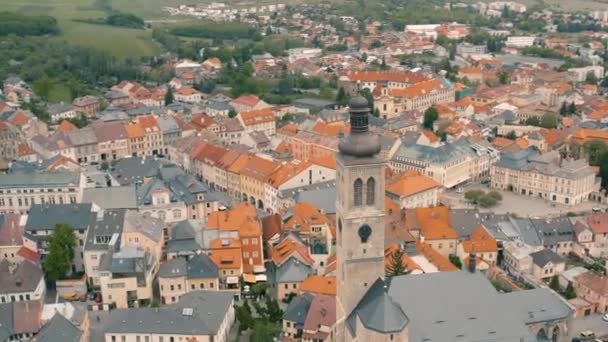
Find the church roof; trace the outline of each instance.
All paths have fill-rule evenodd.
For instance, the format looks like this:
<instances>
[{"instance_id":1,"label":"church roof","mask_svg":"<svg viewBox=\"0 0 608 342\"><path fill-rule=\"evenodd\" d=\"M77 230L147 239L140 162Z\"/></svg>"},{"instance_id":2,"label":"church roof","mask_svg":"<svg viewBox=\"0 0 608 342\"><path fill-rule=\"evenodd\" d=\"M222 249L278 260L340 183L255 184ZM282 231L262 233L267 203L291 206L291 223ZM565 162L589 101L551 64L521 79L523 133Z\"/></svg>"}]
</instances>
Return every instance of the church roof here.
<instances>
[{"instance_id":1,"label":"church roof","mask_svg":"<svg viewBox=\"0 0 608 342\"><path fill-rule=\"evenodd\" d=\"M369 289L365 295L347 319L347 325L352 335L356 337L356 327L357 317L361 320L362 324L368 329L383 333L394 333L401 332L410 321L401 308L389 295L386 290L387 285L380 277Z\"/></svg>"}]
</instances>

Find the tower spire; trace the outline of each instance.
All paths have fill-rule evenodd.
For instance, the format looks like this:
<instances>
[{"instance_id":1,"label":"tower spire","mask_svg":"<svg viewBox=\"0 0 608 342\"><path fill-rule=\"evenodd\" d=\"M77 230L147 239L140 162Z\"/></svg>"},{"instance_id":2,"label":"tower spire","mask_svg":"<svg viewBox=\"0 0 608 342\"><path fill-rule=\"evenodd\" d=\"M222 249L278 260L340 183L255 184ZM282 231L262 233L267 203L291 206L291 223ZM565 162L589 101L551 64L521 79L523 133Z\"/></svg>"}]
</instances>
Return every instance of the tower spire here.
<instances>
[{"instance_id":1,"label":"tower spire","mask_svg":"<svg viewBox=\"0 0 608 342\"><path fill-rule=\"evenodd\" d=\"M341 154L355 157L370 157L380 152L381 147L377 136L369 132L369 114L370 112L368 102L365 98L359 95L353 98L350 102L349 106L351 130L349 136L341 140L339 144L339 151Z\"/></svg>"}]
</instances>

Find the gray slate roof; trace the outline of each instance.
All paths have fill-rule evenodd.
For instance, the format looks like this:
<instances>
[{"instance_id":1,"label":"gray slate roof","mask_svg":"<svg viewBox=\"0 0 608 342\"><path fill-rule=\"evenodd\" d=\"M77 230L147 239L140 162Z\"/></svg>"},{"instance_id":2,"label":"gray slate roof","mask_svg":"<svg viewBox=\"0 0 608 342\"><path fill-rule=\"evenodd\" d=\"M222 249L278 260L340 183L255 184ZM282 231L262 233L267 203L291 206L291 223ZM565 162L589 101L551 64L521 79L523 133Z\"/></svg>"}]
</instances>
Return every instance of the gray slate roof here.
<instances>
[{"instance_id":1,"label":"gray slate roof","mask_svg":"<svg viewBox=\"0 0 608 342\"><path fill-rule=\"evenodd\" d=\"M283 316L283 320L295 322L296 329L302 329L304 325L310 306L314 297L311 293L305 293L304 294L293 298L285 310Z\"/></svg>"},{"instance_id":2,"label":"gray slate roof","mask_svg":"<svg viewBox=\"0 0 608 342\"><path fill-rule=\"evenodd\" d=\"M0 177L0 188L38 187L63 187L72 185L77 188L81 176L77 173L71 172L46 172L44 173L22 174L5 174Z\"/></svg>"},{"instance_id":3,"label":"gray slate roof","mask_svg":"<svg viewBox=\"0 0 608 342\"><path fill-rule=\"evenodd\" d=\"M159 269L159 277L167 278L178 277L186 277L189 279L204 279L217 278L219 274L217 267L206 254L198 254L189 259L183 258L176 258L162 263Z\"/></svg>"},{"instance_id":4,"label":"gray slate roof","mask_svg":"<svg viewBox=\"0 0 608 342\"><path fill-rule=\"evenodd\" d=\"M117 334L130 333L189 335L216 335L221 324L234 301L232 293L221 291L196 291L185 294L181 297L178 303L163 306L157 309L152 308L115 309L110 316L104 328L104 332ZM191 308L193 312L189 317L183 314L183 308Z\"/></svg>"},{"instance_id":5,"label":"gray slate roof","mask_svg":"<svg viewBox=\"0 0 608 342\"><path fill-rule=\"evenodd\" d=\"M13 334L14 329L13 316L13 308L12 303L2 303L0 306L0 341L8 341L9 337Z\"/></svg>"},{"instance_id":6,"label":"gray slate roof","mask_svg":"<svg viewBox=\"0 0 608 342\"><path fill-rule=\"evenodd\" d=\"M156 218L150 217L146 217L142 214L137 211L133 210L127 210L125 217L125 222L123 230L127 232L134 231L140 232L156 242L161 242L163 234L164 224L163 220Z\"/></svg>"},{"instance_id":7,"label":"gray slate roof","mask_svg":"<svg viewBox=\"0 0 608 342\"><path fill-rule=\"evenodd\" d=\"M83 192L83 197L82 202L93 203L104 209L137 209L135 186L129 185L131 186L110 187L94 188L85 188Z\"/></svg>"},{"instance_id":8,"label":"gray slate roof","mask_svg":"<svg viewBox=\"0 0 608 342\"><path fill-rule=\"evenodd\" d=\"M143 182L144 177L149 177L155 175L159 167L167 163L167 161L160 159L156 159L152 157L133 157L129 158L125 158L118 161L111 172L115 179L122 185L134 184L139 182Z\"/></svg>"},{"instance_id":9,"label":"gray slate roof","mask_svg":"<svg viewBox=\"0 0 608 342\"><path fill-rule=\"evenodd\" d=\"M84 249L85 251L100 250L108 250L109 241L114 234L121 235L123 231L126 211L125 209L114 209L112 210L101 210L91 216L89 227L86 238Z\"/></svg>"},{"instance_id":10,"label":"gray slate roof","mask_svg":"<svg viewBox=\"0 0 608 342\"><path fill-rule=\"evenodd\" d=\"M570 314L568 307L558 298L551 295L551 291L547 289L533 290L538 292L521 291L504 294L498 293L485 276L480 273L473 274L463 271L430 273L413 276L401 276L393 278L390 284L389 294L401 307L413 323L410 328L410 340L435 342L444 341L514 341L537 342L536 337L531 334L526 325L530 320L529 310L546 320L560 319ZM530 303L525 302L530 297ZM539 296L538 300L532 297Z\"/></svg>"},{"instance_id":11,"label":"gray slate roof","mask_svg":"<svg viewBox=\"0 0 608 342\"><path fill-rule=\"evenodd\" d=\"M276 276L276 282L300 282L304 280L314 272L311 267L301 262L297 258L291 257L277 269Z\"/></svg>"},{"instance_id":12,"label":"gray slate roof","mask_svg":"<svg viewBox=\"0 0 608 342\"><path fill-rule=\"evenodd\" d=\"M550 262L554 264L565 262L565 259L560 256L556 253L549 249L542 249L544 250L529 254L532 258L534 264L535 264L542 268Z\"/></svg>"},{"instance_id":13,"label":"gray slate roof","mask_svg":"<svg viewBox=\"0 0 608 342\"><path fill-rule=\"evenodd\" d=\"M43 272L37 265L29 261L25 260L15 266L11 274L10 269L11 265L8 260L4 259L0 264L0 293L6 294L15 293L34 292L43 277Z\"/></svg>"},{"instance_id":14,"label":"gray slate roof","mask_svg":"<svg viewBox=\"0 0 608 342\"><path fill-rule=\"evenodd\" d=\"M56 313L51 320L46 323L40 330L36 337L36 342L79 342L82 334L82 332L60 313Z\"/></svg>"},{"instance_id":15,"label":"gray slate roof","mask_svg":"<svg viewBox=\"0 0 608 342\"><path fill-rule=\"evenodd\" d=\"M81 203L79 204L35 204L31 206L25 227L25 231L52 230L55 224L69 224L76 230L84 231L88 228L91 216L91 209L92 205L89 203Z\"/></svg>"},{"instance_id":16,"label":"gray slate roof","mask_svg":"<svg viewBox=\"0 0 608 342\"><path fill-rule=\"evenodd\" d=\"M409 322L409 319L398 304L391 298L386 289L386 284L383 280L379 278L373 284L347 319L347 325L352 335L356 336L356 322L358 317L364 326L368 329L383 333L397 333L402 331Z\"/></svg>"}]
</instances>

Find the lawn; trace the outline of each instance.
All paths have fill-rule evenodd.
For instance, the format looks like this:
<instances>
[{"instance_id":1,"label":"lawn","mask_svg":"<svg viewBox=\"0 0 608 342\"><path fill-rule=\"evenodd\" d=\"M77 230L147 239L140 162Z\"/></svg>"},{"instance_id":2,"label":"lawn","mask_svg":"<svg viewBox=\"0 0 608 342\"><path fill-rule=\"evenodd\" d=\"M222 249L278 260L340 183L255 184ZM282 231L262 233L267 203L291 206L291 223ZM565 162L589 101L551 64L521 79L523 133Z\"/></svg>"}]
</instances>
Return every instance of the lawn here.
<instances>
[{"instance_id":1,"label":"lawn","mask_svg":"<svg viewBox=\"0 0 608 342\"><path fill-rule=\"evenodd\" d=\"M50 102L56 103L59 102L65 102L69 103L72 101L70 91L64 84L60 83L54 83L49 93L48 100Z\"/></svg>"},{"instance_id":2,"label":"lawn","mask_svg":"<svg viewBox=\"0 0 608 342\"><path fill-rule=\"evenodd\" d=\"M25 14L47 14L57 18L62 33L52 39L63 40L75 44L105 50L120 58L127 57L134 57L159 54L160 50L159 46L151 40L151 30L136 30L132 29L90 24L72 21L75 19L102 18L106 13L93 7L93 0L0 0L0 6L1 10L13 11ZM115 0L111 2L129 3L133 0Z\"/></svg>"}]
</instances>

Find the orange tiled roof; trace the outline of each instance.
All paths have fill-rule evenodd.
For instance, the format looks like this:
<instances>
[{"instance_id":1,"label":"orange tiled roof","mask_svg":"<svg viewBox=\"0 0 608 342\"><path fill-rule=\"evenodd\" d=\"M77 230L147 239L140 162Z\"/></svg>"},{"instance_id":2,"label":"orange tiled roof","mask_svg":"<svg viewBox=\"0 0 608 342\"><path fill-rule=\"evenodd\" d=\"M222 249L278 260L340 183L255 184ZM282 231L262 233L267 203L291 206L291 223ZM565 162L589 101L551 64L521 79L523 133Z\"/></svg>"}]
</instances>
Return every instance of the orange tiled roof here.
<instances>
[{"instance_id":1,"label":"orange tiled roof","mask_svg":"<svg viewBox=\"0 0 608 342\"><path fill-rule=\"evenodd\" d=\"M482 72L481 68L479 67L465 67L458 69L458 72L464 74L481 74Z\"/></svg>"},{"instance_id":2,"label":"orange tiled roof","mask_svg":"<svg viewBox=\"0 0 608 342\"><path fill-rule=\"evenodd\" d=\"M338 122L326 123L322 122L318 122L312 127L312 131L319 134L326 136L337 137L341 133L347 134L350 130L350 124L344 121L336 121Z\"/></svg>"},{"instance_id":3,"label":"orange tiled roof","mask_svg":"<svg viewBox=\"0 0 608 342\"><path fill-rule=\"evenodd\" d=\"M13 125L18 126L19 126L25 123L29 120L29 118L24 112L20 111L14 116L11 122Z\"/></svg>"},{"instance_id":4,"label":"orange tiled roof","mask_svg":"<svg viewBox=\"0 0 608 342\"><path fill-rule=\"evenodd\" d=\"M421 134L422 134L427 137L428 140L429 138L429 141L434 143L440 141L440 138L432 132L433 131L423 129L422 131L421 129Z\"/></svg>"},{"instance_id":5,"label":"orange tiled roof","mask_svg":"<svg viewBox=\"0 0 608 342\"><path fill-rule=\"evenodd\" d=\"M276 265L280 265L284 263L288 258L295 254L299 255L301 259L311 265L314 264L314 260L310 256L307 247L288 238L286 238L278 244L272 248L271 255L272 260Z\"/></svg>"},{"instance_id":6,"label":"orange tiled roof","mask_svg":"<svg viewBox=\"0 0 608 342\"><path fill-rule=\"evenodd\" d=\"M389 88L389 96L399 97L412 98L424 95L436 90L443 89L444 85L438 80L433 79L417 83L413 85L406 88Z\"/></svg>"},{"instance_id":7,"label":"orange tiled roof","mask_svg":"<svg viewBox=\"0 0 608 342\"><path fill-rule=\"evenodd\" d=\"M498 247L496 239L482 226L480 226L474 230L469 239L462 242L463 246L464 253L479 252L498 252Z\"/></svg>"},{"instance_id":8,"label":"orange tiled roof","mask_svg":"<svg viewBox=\"0 0 608 342\"><path fill-rule=\"evenodd\" d=\"M491 144L499 149L503 149L508 147L514 144L515 143L513 140L501 137L497 137L492 140Z\"/></svg>"},{"instance_id":9,"label":"orange tiled roof","mask_svg":"<svg viewBox=\"0 0 608 342\"><path fill-rule=\"evenodd\" d=\"M255 208L253 205L246 203L242 203L232 209L224 211L218 211L210 213L207 218L207 229L217 229L221 231L238 231L240 237L248 237L261 236L261 228L259 223L257 220L257 213Z\"/></svg>"},{"instance_id":10,"label":"orange tiled roof","mask_svg":"<svg viewBox=\"0 0 608 342\"><path fill-rule=\"evenodd\" d=\"M57 130L61 132L67 132L79 129L77 127L67 120L64 120L58 125Z\"/></svg>"},{"instance_id":11,"label":"orange tiled roof","mask_svg":"<svg viewBox=\"0 0 608 342\"><path fill-rule=\"evenodd\" d=\"M138 122L144 130L146 132L150 130L154 130L157 131L159 130L159 126L158 122L154 116L152 115L147 115L143 116L136 117Z\"/></svg>"},{"instance_id":12,"label":"orange tiled roof","mask_svg":"<svg viewBox=\"0 0 608 342\"><path fill-rule=\"evenodd\" d=\"M292 207L293 216L282 225L286 229L297 230L301 232L310 232L310 227L314 225L326 225L330 230L334 223L327 218L320 208L310 203L304 202L302 203L298 203Z\"/></svg>"},{"instance_id":13,"label":"orange tiled roof","mask_svg":"<svg viewBox=\"0 0 608 342\"><path fill-rule=\"evenodd\" d=\"M449 217L449 209L444 206L437 207L415 208L414 210L419 227L421 230L421 235L427 240L457 239L459 237L456 231L451 227Z\"/></svg>"},{"instance_id":14,"label":"orange tiled roof","mask_svg":"<svg viewBox=\"0 0 608 342\"><path fill-rule=\"evenodd\" d=\"M419 83L427 79L422 75L414 73L402 72L393 72L371 71L362 71L360 72L351 72L345 75L352 81L371 82L389 81L391 82L414 83Z\"/></svg>"},{"instance_id":15,"label":"orange tiled roof","mask_svg":"<svg viewBox=\"0 0 608 342\"><path fill-rule=\"evenodd\" d=\"M280 163L262 158L255 156L251 156L240 171L240 175L243 176L253 178L262 181L266 181L269 175L280 167L281 165Z\"/></svg>"},{"instance_id":16,"label":"orange tiled roof","mask_svg":"<svg viewBox=\"0 0 608 342\"><path fill-rule=\"evenodd\" d=\"M459 271L459 269L450 262L449 259L444 256L436 250L430 245L418 241L416 243L417 251L421 254L430 262L435 266L436 266L439 271L444 272L448 272Z\"/></svg>"},{"instance_id":17,"label":"orange tiled roof","mask_svg":"<svg viewBox=\"0 0 608 342\"><path fill-rule=\"evenodd\" d=\"M24 156L34 154L35 152L29 145L25 144L21 143L23 144L19 144L18 149L18 153L20 156Z\"/></svg>"},{"instance_id":18,"label":"orange tiled roof","mask_svg":"<svg viewBox=\"0 0 608 342\"><path fill-rule=\"evenodd\" d=\"M309 160L311 164L317 165L336 170L336 160L335 155L331 154L328 154L330 155L314 157Z\"/></svg>"},{"instance_id":19,"label":"orange tiled roof","mask_svg":"<svg viewBox=\"0 0 608 342\"><path fill-rule=\"evenodd\" d=\"M409 196L435 188L439 188L442 186L431 178L416 171L407 171L397 176L397 178L389 183L386 188L386 191L404 197Z\"/></svg>"},{"instance_id":20,"label":"orange tiled roof","mask_svg":"<svg viewBox=\"0 0 608 342\"><path fill-rule=\"evenodd\" d=\"M212 250L209 256L210 258L219 269L242 269L242 252L240 247L235 247L233 248L224 248L212 249ZM222 239L215 239L220 240ZM220 244L221 246L221 240Z\"/></svg>"},{"instance_id":21,"label":"orange tiled roof","mask_svg":"<svg viewBox=\"0 0 608 342\"><path fill-rule=\"evenodd\" d=\"M144 130L139 123L132 123L128 124L125 124L124 127L126 131L129 138L137 138L144 137L145 133Z\"/></svg>"},{"instance_id":22,"label":"orange tiled roof","mask_svg":"<svg viewBox=\"0 0 608 342\"><path fill-rule=\"evenodd\" d=\"M244 125L249 126L271 122L275 122L276 120L273 112L271 106L266 108L258 109L259 110L246 111L239 113Z\"/></svg>"},{"instance_id":23,"label":"orange tiled roof","mask_svg":"<svg viewBox=\"0 0 608 342\"><path fill-rule=\"evenodd\" d=\"M384 250L385 270L388 271L392 268L393 255L400 247L395 243L391 243L386 245ZM418 264L408 255L404 253L402 259L404 265L407 271L410 272L417 269L422 270Z\"/></svg>"},{"instance_id":24,"label":"orange tiled roof","mask_svg":"<svg viewBox=\"0 0 608 342\"><path fill-rule=\"evenodd\" d=\"M241 95L241 96L231 101L232 103L239 104L250 107L253 107L257 105L260 101L260 100L257 96L253 95Z\"/></svg>"},{"instance_id":25,"label":"orange tiled roof","mask_svg":"<svg viewBox=\"0 0 608 342\"><path fill-rule=\"evenodd\" d=\"M300 284L300 292L306 292L320 294L331 295L336 296L336 277L326 277L318 275L311 275L302 282Z\"/></svg>"},{"instance_id":26,"label":"orange tiled roof","mask_svg":"<svg viewBox=\"0 0 608 342\"><path fill-rule=\"evenodd\" d=\"M188 86L180 88L177 92L177 94L187 96L199 93L200 92L191 87L186 87Z\"/></svg>"}]
</instances>

